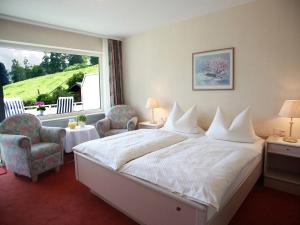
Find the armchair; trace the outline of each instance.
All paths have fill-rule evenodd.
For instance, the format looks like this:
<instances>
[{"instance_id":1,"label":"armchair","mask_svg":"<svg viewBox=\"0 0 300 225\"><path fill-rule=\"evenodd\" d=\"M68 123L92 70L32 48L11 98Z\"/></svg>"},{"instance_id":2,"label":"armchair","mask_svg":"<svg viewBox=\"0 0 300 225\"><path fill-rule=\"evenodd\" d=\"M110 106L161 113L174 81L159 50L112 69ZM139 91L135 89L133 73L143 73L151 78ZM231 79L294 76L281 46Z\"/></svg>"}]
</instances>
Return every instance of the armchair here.
<instances>
[{"instance_id":1,"label":"armchair","mask_svg":"<svg viewBox=\"0 0 300 225\"><path fill-rule=\"evenodd\" d=\"M31 178L35 182L38 180L38 175L48 170L55 168L58 173L60 167L63 163L63 141L65 134L65 130L61 128L46 127L42 126L40 120L32 114L21 114L19 115L15 115L5 119L0 125L0 146L3 152L5 163L8 169L15 173L17 175L23 175Z\"/></svg>"},{"instance_id":2,"label":"armchair","mask_svg":"<svg viewBox=\"0 0 300 225\"><path fill-rule=\"evenodd\" d=\"M136 112L130 107L126 105L117 105L113 107L112 107L105 118L101 120L100 120L96 123L96 127L100 137L102 138L103 137L117 134L122 133L128 131L135 130L137 125L138 119L136 115Z\"/></svg>"}]
</instances>

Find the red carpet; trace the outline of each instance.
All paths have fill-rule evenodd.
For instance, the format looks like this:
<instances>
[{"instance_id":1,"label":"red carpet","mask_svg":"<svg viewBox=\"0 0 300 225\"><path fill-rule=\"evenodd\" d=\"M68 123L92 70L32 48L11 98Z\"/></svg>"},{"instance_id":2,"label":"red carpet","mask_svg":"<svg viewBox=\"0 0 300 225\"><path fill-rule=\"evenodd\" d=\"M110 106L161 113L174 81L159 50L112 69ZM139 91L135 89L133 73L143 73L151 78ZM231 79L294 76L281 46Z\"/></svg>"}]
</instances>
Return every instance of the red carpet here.
<instances>
[{"instance_id":1,"label":"red carpet","mask_svg":"<svg viewBox=\"0 0 300 225\"><path fill-rule=\"evenodd\" d=\"M38 183L33 183L28 179L24 177L16 177L11 173L0 176L0 225L93 225L127 225L136 223L101 200L91 194L88 189L75 180L74 167L73 163L69 163L64 165L59 173L55 173L51 171L39 177ZM300 197L262 187L261 185L257 185L248 197L231 222L232 225L300 225ZM71 160L69 155L66 160Z\"/></svg>"},{"instance_id":2,"label":"red carpet","mask_svg":"<svg viewBox=\"0 0 300 225\"><path fill-rule=\"evenodd\" d=\"M0 175L6 174L7 172L6 168L1 165L0 168Z\"/></svg>"},{"instance_id":3,"label":"red carpet","mask_svg":"<svg viewBox=\"0 0 300 225\"><path fill-rule=\"evenodd\" d=\"M263 187L260 183L255 186L246 199L232 220L230 225L300 225L300 196L298 196L279 191L272 189Z\"/></svg>"}]
</instances>

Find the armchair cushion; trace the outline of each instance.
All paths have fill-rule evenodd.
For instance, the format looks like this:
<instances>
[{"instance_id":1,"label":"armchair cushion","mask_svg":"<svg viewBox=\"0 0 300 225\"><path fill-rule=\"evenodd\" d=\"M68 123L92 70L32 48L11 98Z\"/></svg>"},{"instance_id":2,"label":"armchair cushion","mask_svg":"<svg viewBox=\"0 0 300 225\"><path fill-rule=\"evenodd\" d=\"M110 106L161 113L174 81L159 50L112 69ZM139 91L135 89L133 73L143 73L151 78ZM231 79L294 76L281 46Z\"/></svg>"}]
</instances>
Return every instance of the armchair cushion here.
<instances>
[{"instance_id":1,"label":"armchair cushion","mask_svg":"<svg viewBox=\"0 0 300 225\"><path fill-rule=\"evenodd\" d=\"M42 142L48 142L60 144L61 143L63 138L65 137L66 133L65 129L61 128L53 127L46 127L42 126L40 129L40 137Z\"/></svg>"},{"instance_id":2,"label":"armchair cushion","mask_svg":"<svg viewBox=\"0 0 300 225\"><path fill-rule=\"evenodd\" d=\"M61 152L60 145L56 143L36 143L38 144L33 144L31 147L31 156L33 160L40 159L40 158L44 158L57 152Z\"/></svg>"},{"instance_id":3,"label":"armchair cushion","mask_svg":"<svg viewBox=\"0 0 300 225\"><path fill-rule=\"evenodd\" d=\"M10 134L19 135L23 135L28 137L31 139L31 143L34 144L40 142L40 131L41 123L39 119L33 115L29 114L19 114L8 118L1 123L0 128L0 133Z\"/></svg>"},{"instance_id":4,"label":"armchair cushion","mask_svg":"<svg viewBox=\"0 0 300 225\"><path fill-rule=\"evenodd\" d=\"M136 116L136 112L129 106L125 105L117 105L113 107L112 107L107 115L107 118L109 118L111 122L111 129L127 129L127 123L132 117Z\"/></svg>"}]
</instances>

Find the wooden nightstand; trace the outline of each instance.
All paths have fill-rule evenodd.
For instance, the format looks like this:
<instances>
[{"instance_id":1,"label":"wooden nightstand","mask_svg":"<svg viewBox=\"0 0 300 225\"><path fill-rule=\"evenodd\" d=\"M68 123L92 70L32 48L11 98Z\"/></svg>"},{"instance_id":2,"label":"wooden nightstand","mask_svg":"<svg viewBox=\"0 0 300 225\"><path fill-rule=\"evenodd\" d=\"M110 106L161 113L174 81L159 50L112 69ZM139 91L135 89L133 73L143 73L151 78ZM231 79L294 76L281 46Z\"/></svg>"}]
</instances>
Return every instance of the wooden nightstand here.
<instances>
[{"instance_id":1,"label":"wooden nightstand","mask_svg":"<svg viewBox=\"0 0 300 225\"><path fill-rule=\"evenodd\" d=\"M264 165L264 184L265 186L295 194L300 195L300 141L297 143L292 143L284 142L281 137L272 137L272 136L267 139L266 143Z\"/></svg>"},{"instance_id":2,"label":"wooden nightstand","mask_svg":"<svg viewBox=\"0 0 300 225\"><path fill-rule=\"evenodd\" d=\"M146 122L139 122L138 124L138 128L141 129L158 129L164 126L162 125L164 124L153 124L148 121L144 121Z\"/></svg>"}]
</instances>

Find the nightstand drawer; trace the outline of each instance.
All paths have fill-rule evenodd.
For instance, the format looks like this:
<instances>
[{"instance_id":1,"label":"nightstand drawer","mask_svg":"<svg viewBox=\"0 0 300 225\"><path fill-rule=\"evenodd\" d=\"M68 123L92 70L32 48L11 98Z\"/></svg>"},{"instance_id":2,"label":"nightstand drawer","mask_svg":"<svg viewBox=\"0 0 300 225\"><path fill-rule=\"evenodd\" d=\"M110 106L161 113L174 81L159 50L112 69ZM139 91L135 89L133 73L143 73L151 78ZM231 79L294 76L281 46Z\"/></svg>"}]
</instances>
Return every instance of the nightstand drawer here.
<instances>
[{"instance_id":1,"label":"nightstand drawer","mask_svg":"<svg viewBox=\"0 0 300 225\"><path fill-rule=\"evenodd\" d=\"M300 158L300 149L299 147L295 147L283 145L273 144L269 144L268 147L268 152L273 153L284 155L291 156L295 157Z\"/></svg>"}]
</instances>

